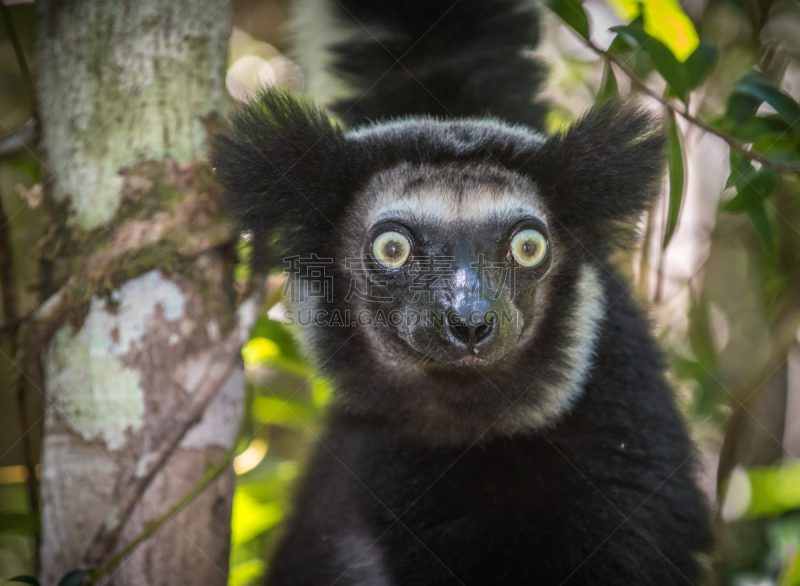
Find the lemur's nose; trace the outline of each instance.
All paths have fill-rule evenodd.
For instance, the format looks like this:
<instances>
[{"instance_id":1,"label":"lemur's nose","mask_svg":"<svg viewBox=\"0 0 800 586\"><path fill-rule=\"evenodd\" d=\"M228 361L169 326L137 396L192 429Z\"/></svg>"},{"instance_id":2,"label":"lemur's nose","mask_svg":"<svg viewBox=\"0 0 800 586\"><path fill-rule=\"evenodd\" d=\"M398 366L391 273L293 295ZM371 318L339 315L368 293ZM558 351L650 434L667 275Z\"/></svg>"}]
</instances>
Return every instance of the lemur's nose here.
<instances>
[{"instance_id":1,"label":"lemur's nose","mask_svg":"<svg viewBox=\"0 0 800 586\"><path fill-rule=\"evenodd\" d=\"M482 311L474 309L465 316L454 313L448 315L446 326L449 337L454 344L474 348L490 338L493 332L498 317L494 311Z\"/></svg>"}]
</instances>

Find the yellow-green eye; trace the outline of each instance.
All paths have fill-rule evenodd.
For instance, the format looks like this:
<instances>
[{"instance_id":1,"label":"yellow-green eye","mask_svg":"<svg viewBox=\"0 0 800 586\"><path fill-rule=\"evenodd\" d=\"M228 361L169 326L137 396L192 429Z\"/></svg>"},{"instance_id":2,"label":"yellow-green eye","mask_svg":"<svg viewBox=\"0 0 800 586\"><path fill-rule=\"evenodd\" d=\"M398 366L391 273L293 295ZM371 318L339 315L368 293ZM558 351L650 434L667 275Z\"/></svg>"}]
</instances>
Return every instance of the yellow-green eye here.
<instances>
[{"instance_id":1,"label":"yellow-green eye","mask_svg":"<svg viewBox=\"0 0 800 586\"><path fill-rule=\"evenodd\" d=\"M411 254L411 244L408 238L399 232L392 231L388 231L379 235L373 242L372 251L375 259L387 268L397 268L402 266Z\"/></svg>"},{"instance_id":2,"label":"yellow-green eye","mask_svg":"<svg viewBox=\"0 0 800 586\"><path fill-rule=\"evenodd\" d=\"M533 267L539 264L544 260L547 250L547 242L543 234L536 230L532 229L527 229L518 233L512 238L511 245L511 253L518 264L524 267Z\"/></svg>"}]
</instances>

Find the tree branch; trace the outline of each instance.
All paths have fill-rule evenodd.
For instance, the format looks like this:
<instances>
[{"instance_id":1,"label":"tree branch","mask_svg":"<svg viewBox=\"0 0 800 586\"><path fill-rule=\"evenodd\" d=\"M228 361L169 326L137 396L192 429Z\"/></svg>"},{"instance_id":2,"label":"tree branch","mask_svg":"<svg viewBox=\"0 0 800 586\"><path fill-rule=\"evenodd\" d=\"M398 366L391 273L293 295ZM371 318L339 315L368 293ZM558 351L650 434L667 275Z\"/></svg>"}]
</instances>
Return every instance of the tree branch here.
<instances>
[{"instance_id":1,"label":"tree branch","mask_svg":"<svg viewBox=\"0 0 800 586\"><path fill-rule=\"evenodd\" d=\"M38 138L38 124L36 119L32 118L11 135L0 140L0 161L14 156L25 150L28 146Z\"/></svg>"},{"instance_id":2,"label":"tree branch","mask_svg":"<svg viewBox=\"0 0 800 586\"><path fill-rule=\"evenodd\" d=\"M689 113L687 109L674 103L644 83L620 56L599 48L590 41L586 41L587 46L599 55L608 61L615 64L630 80L633 86L657 101L671 112L680 116L692 124L724 140L731 148L740 152L749 159L782 172L796 174L800 173L800 166L792 165L775 161L752 149L745 143Z\"/></svg>"},{"instance_id":3,"label":"tree branch","mask_svg":"<svg viewBox=\"0 0 800 586\"><path fill-rule=\"evenodd\" d=\"M33 313L29 313L23 316L17 316L13 318L7 319L4 322L0 323L0 341L6 333L13 335L19 327L33 316Z\"/></svg>"}]
</instances>

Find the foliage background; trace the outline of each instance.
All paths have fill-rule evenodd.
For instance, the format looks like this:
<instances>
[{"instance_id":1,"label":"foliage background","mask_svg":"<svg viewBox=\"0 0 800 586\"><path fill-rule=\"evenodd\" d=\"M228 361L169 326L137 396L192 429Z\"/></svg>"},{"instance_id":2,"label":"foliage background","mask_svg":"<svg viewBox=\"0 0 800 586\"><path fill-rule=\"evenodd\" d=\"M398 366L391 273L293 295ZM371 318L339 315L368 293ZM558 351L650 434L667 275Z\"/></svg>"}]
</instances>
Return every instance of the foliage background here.
<instances>
[{"instance_id":1,"label":"foliage background","mask_svg":"<svg viewBox=\"0 0 800 586\"><path fill-rule=\"evenodd\" d=\"M626 262L642 302L648 306L672 364L671 375L703 460L702 484L714 509L719 550L712 567L721 584L800 586L800 355L797 351L800 320L800 104L800 4L795 0L664 0L553 0L545 12L545 39L538 52L553 70L547 92L555 106L548 122L552 133L571 123L583 110L617 92L637 91L656 108L665 109L671 140L669 177L665 181L663 199L642 224L643 251ZM248 407L235 464L238 481L234 502L230 585L246 585L258 580L287 510L291 486L306 453L313 446L330 392L329 383L316 377L280 318L281 275L270 276L268 301L243 353L248 375ZM26 490L25 444L37 454L41 407L36 397L21 397L29 423L20 424L20 402L14 392L14 339L0 329L0 580L33 570L38 520ZM41 228L37 197L41 191L34 139L10 155L0 148L0 194L4 216L0 215L0 279L5 299L12 290L20 316L36 307L37 265L32 259ZM285 24L286 6L279 0L235 0L227 84L233 101L246 101L256 86L276 83L302 91L303 75L290 59ZM15 2L0 11L0 143L35 117L32 89L18 56L33 70L34 7L30 2ZM14 273L2 278L3 253L12 252ZM244 262L237 278L247 277Z\"/></svg>"}]
</instances>

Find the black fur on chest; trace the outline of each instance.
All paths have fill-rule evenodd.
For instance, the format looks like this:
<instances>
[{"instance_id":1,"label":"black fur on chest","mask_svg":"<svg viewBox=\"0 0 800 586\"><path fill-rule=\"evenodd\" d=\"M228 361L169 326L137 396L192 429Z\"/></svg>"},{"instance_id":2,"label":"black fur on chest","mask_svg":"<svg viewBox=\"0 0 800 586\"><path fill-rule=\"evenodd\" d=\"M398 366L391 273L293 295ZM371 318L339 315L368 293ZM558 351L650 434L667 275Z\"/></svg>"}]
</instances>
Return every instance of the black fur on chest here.
<instances>
[{"instance_id":1,"label":"black fur on chest","mask_svg":"<svg viewBox=\"0 0 800 586\"><path fill-rule=\"evenodd\" d=\"M651 340L627 322L641 317L624 302L615 308L603 333L591 378L580 401L566 418L549 430L460 447L434 447L402 435L377 422L334 413L305 478L296 505L296 520L273 559L276 583L323 584L323 576L340 576L344 584L700 584L702 569L695 552L707 551L710 541L705 503L693 480L694 467L693 450L665 381L646 373L660 359ZM305 553L307 575L297 576L297 551ZM287 581L281 567L293 568L296 580ZM642 367L618 368L628 362Z\"/></svg>"}]
</instances>

